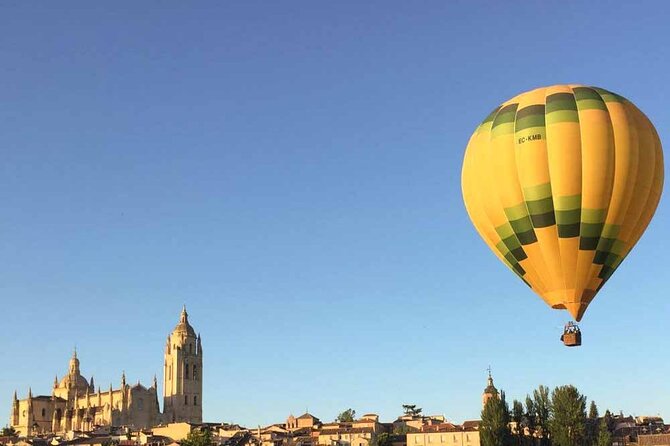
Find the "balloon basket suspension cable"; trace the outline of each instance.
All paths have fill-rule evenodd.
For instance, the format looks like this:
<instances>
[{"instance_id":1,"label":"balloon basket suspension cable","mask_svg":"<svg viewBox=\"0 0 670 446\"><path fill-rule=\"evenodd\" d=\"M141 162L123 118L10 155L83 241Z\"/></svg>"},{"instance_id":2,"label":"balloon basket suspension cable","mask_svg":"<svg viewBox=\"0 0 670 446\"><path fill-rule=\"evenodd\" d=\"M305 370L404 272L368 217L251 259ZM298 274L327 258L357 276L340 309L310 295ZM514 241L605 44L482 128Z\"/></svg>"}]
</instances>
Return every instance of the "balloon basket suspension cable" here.
<instances>
[{"instance_id":1,"label":"balloon basket suspension cable","mask_svg":"<svg viewBox=\"0 0 670 446\"><path fill-rule=\"evenodd\" d=\"M570 321L565 325L563 334L560 339L564 344L565 346L572 347L580 346L582 342L581 330L578 325L574 322Z\"/></svg>"}]
</instances>

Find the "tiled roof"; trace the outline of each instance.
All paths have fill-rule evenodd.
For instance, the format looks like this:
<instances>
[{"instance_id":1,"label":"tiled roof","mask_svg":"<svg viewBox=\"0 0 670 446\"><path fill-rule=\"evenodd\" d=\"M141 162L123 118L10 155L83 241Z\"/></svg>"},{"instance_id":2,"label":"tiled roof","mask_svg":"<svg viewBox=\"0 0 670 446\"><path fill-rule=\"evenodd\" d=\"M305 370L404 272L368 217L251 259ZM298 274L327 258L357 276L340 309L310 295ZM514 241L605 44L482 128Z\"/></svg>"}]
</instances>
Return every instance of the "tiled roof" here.
<instances>
[{"instance_id":1,"label":"tiled roof","mask_svg":"<svg viewBox=\"0 0 670 446\"><path fill-rule=\"evenodd\" d=\"M325 428L320 430L319 433L321 435L346 434L353 433L371 433L375 431L370 427L354 428L347 428L332 428L334 429Z\"/></svg>"},{"instance_id":2,"label":"tiled roof","mask_svg":"<svg viewBox=\"0 0 670 446\"><path fill-rule=\"evenodd\" d=\"M426 425L422 427L421 432L448 432L453 431L462 430L461 426L457 426L451 423L439 423L441 424Z\"/></svg>"},{"instance_id":3,"label":"tiled roof","mask_svg":"<svg viewBox=\"0 0 670 446\"><path fill-rule=\"evenodd\" d=\"M478 430L479 424L480 424L480 420L466 420L468 421L464 421L462 425L464 430Z\"/></svg>"}]
</instances>

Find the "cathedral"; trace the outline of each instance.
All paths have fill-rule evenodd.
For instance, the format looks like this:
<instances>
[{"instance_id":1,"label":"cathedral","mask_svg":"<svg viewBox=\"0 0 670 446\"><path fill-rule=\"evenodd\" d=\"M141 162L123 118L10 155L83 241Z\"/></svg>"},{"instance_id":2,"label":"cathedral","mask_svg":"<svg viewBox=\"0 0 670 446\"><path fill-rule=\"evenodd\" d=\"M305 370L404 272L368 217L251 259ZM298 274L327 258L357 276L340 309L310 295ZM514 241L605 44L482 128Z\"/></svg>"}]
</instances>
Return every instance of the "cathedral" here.
<instances>
[{"instance_id":1,"label":"cathedral","mask_svg":"<svg viewBox=\"0 0 670 446\"><path fill-rule=\"evenodd\" d=\"M138 429L154 426L161 423L179 422L202 423L202 348L201 339L190 324L185 306L181 313L179 322L167 339L164 356L163 377L163 413L159 407L157 381L155 375L151 387L146 387L141 384L129 385L126 381L125 372L121 375L120 388L114 389L110 386L108 390L96 389L93 378L88 380L80 373L80 363L75 350L69 362L68 373L59 381L56 376L50 395L33 396L30 388L27 398L19 400L15 391L13 398L10 425L22 435L33 435L46 432L89 431L96 426L112 425L117 426L125 425Z\"/></svg>"}]
</instances>

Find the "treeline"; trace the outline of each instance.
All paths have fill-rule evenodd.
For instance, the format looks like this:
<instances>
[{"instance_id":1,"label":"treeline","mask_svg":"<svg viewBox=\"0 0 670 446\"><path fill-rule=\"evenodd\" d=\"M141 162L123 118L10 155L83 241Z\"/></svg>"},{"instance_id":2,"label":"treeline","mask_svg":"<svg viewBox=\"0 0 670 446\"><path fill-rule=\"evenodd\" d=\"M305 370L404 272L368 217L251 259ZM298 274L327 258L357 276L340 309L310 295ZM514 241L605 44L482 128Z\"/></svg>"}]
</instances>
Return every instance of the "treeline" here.
<instances>
[{"instance_id":1,"label":"treeline","mask_svg":"<svg viewBox=\"0 0 670 446\"><path fill-rule=\"evenodd\" d=\"M480 438L481 446L611 446L612 442L611 428L612 418L608 409L603 417L599 416L597 405L592 400L587 414L587 398L572 385L560 386L551 391L545 386L541 385L525 398L525 404L515 399L510 408L502 391L488 400L481 413Z\"/></svg>"}]
</instances>

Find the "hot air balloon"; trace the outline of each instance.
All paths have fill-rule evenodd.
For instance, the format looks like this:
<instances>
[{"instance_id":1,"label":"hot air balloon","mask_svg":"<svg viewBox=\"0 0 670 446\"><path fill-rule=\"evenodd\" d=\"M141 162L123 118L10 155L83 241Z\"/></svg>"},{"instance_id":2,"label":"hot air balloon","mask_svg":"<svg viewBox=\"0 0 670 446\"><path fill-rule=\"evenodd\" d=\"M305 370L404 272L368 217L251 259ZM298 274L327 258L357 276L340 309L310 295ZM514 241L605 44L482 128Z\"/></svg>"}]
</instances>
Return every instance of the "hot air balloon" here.
<instances>
[{"instance_id":1,"label":"hot air balloon","mask_svg":"<svg viewBox=\"0 0 670 446\"><path fill-rule=\"evenodd\" d=\"M601 88L578 85L556 85L522 93L494 109L476 129L467 146L462 169L462 192L468 214L477 231L495 255L552 308L567 310L576 321L580 321L589 304L635 245L650 222L660 199L664 177L662 148L657 132L648 118L631 102L619 95ZM576 324L569 323L562 338L566 345L580 345L582 336Z\"/></svg>"}]
</instances>

